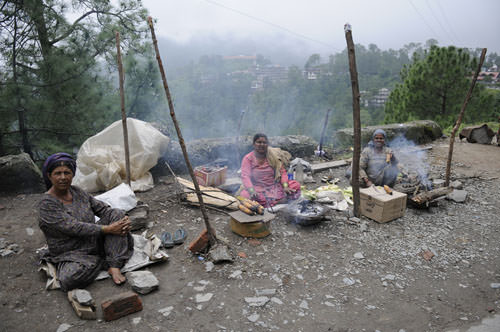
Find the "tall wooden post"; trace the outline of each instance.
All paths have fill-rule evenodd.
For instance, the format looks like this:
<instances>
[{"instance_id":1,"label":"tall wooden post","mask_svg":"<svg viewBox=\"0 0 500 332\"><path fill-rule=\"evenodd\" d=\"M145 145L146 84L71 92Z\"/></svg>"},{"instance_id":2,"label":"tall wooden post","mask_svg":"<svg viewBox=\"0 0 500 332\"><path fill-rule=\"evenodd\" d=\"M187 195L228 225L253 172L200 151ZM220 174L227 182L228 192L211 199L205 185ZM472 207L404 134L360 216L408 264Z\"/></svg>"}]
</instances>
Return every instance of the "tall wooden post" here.
<instances>
[{"instance_id":1,"label":"tall wooden post","mask_svg":"<svg viewBox=\"0 0 500 332\"><path fill-rule=\"evenodd\" d=\"M354 213L356 217L360 217L360 203L359 180L359 167L361 144L360 105L360 96L359 92L358 79L355 56L355 48L352 37L351 27L347 22L344 27L348 50L350 72L353 98L353 118L354 140L354 148L352 164L352 187L353 191Z\"/></svg>"},{"instance_id":2,"label":"tall wooden post","mask_svg":"<svg viewBox=\"0 0 500 332\"><path fill-rule=\"evenodd\" d=\"M157 61L162 79L167 99L171 117L173 121L186 164L193 182L204 220L205 225L208 235L210 244L214 244L216 240L215 235L209 222L208 215L203 200L202 194L198 182L196 178L187 153L187 149L179 126L175 114L174 107L168 85L165 72L163 66L160 55L157 41L152 20L152 18L148 16L148 23L150 28Z\"/></svg>"},{"instance_id":3,"label":"tall wooden post","mask_svg":"<svg viewBox=\"0 0 500 332\"><path fill-rule=\"evenodd\" d=\"M117 59L119 72L119 79L121 107L122 123L123 128L124 144L125 153L126 175L126 180L128 185L131 185L130 167L130 163L129 146L128 137L127 118L125 110L124 82L124 76L121 56L120 43L120 39L119 32L116 32Z\"/></svg>"},{"instance_id":4,"label":"tall wooden post","mask_svg":"<svg viewBox=\"0 0 500 332\"><path fill-rule=\"evenodd\" d=\"M322 130L319 143L318 152L320 157L323 157L323 146L326 129L328 124L329 114L331 110L332 109L328 109L326 113Z\"/></svg>"},{"instance_id":5,"label":"tall wooden post","mask_svg":"<svg viewBox=\"0 0 500 332\"><path fill-rule=\"evenodd\" d=\"M19 88L17 77L17 48L18 36L17 32L18 27L17 22L17 18L14 18L14 33L12 47L12 61L13 77L13 81L15 86L16 106L18 118L19 130L21 137L22 147L24 152L30 155L31 159L34 158L32 150L31 145L28 138L28 129L26 128L25 121L26 117L24 108L21 104L21 94ZM16 12L19 8L16 6Z\"/></svg>"},{"instance_id":6,"label":"tall wooden post","mask_svg":"<svg viewBox=\"0 0 500 332\"><path fill-rule=\"evenodd\" d=\"M450 136L449 150L446 169L445 182L445 186L449 186L451 169L451 163L456 132L459 128L461 124L466 107L470 99L483 63L484 61L487 49L483 48L478 66L472 80L471 85L465 99L460 112L457 120Z\"/></svg>"}]
</instances>

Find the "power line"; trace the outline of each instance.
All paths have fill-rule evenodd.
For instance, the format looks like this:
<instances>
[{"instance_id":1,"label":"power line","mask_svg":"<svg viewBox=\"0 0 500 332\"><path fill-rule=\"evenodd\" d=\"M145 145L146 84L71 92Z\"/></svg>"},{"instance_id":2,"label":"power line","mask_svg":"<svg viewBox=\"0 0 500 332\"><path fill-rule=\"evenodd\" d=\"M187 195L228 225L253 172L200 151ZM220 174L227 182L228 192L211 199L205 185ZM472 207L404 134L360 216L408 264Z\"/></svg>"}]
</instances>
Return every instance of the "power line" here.
<instances>
[{"instance_id":1,"label":"power line","mask_svg":"<svg viewBox=\"0 0 500 332\"><path fill-rule=\"evenodd\" d=\"M300 33L298 33L288 28L282 26L260 18L244 12L237 9L233 8L212 0L205 0L206 2L211 4L239 14L246 17L254 20L271 26L279 29L296 36L322 45L333 49L337 51L342 51L331 44L315 39Z\"/></svg>"},{"instance_id":2,"label":"power line","mask_svg":"<svg viewBox=\"0 0 500 332\"><path fill-rule=\"evenodd\" d=\"M429 0L425 0L426 4L435 20L437 21L441 28L446 34L453 44L457 44L456 43L450 33L445 28L442 24L441 22L434 13L434 12L429 3Z\"/></svg>"},{"instance_id":3,"label":"power line","mask_svg":"<svg viewBox=\"0 0 500 332\"><path fill-rule=\"evenodd\" d=\"M440 1L436 1L437 4L442 16L443 16L445 22L449 28L452 34L458 42L460 42L460 38L458 38L458 36L455 32L447 17L447 16L440 3Z\"/></svg>"},{"instance_id":4,"label":"power line","mask_svg":"<svg viewBox=\"0 0 500 332\"><path fill-rule=\"evenodd\" d=\"M415 11L420 17L421 19L434 35L437 38L438 35L432 28L425 19L424 17L415 6L412 2L413 1L409 0L408 1L411 5Z\"/></svg>"}]
</instances>

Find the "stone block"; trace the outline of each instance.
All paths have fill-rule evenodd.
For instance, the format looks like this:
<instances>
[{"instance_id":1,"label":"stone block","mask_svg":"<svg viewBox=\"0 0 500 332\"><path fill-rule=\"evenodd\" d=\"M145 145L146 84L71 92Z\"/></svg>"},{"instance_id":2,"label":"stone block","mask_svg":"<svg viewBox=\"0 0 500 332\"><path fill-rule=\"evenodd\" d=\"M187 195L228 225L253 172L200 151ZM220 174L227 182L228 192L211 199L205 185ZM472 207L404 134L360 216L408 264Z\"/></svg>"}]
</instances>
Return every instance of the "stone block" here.
<instances>
[{"instance_id":1,"label":"stone block","mask_svg":"<svg viewBox=\"0 0 500 332\"><path fill-rule=\"evenodd\" d=\"M152 272L148 271L135 271L127 273L127 278L133 290L140 294L144 295L149 293L159 288L159 281Z\"/></svg>"}]
</instances>

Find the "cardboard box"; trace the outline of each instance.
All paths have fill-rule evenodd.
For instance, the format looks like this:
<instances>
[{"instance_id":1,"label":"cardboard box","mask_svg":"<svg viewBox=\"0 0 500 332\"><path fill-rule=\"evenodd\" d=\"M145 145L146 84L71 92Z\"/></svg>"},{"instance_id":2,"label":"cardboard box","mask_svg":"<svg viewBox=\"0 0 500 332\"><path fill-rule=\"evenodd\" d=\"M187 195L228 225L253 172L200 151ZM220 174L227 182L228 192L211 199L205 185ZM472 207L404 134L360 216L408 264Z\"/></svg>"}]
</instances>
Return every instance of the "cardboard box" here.
<instances>
[{"instance_id":1,"label":"cardboard box","mask_svg":"<svg viewBox=\"0 0 500 332\"><path fill-rule=\"evenodd\" d=\"M392 195L386 193L383 187L377 187L361 188L360 190L360 206L361 214L380 223L384 223L405 215L407 195L396 191L393 191Z\"/></svg>"},{"instance_id":2,"label":"cardboard box","mask_svg":"<svg viewBox=\"0 0 500 332\"><path fill-rule=\"evenodd\" d=\"M199 185L206 186L218 186L224 183L226 179L227 166L215 169L210 167L199 166L194 169L194 173Z\"/></svg>"}]
</instances>

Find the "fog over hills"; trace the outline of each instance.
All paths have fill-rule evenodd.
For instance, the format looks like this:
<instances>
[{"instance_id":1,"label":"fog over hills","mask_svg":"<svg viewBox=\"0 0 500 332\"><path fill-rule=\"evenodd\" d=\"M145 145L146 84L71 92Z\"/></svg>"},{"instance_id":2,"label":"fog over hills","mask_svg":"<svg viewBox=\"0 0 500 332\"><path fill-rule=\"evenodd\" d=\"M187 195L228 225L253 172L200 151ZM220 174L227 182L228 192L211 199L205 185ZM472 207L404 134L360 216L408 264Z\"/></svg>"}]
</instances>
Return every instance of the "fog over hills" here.
<instances>
[{"instance_id":1,"label":"fog over hills","mask_svg":"<svg viewBox=\"0 0 500 332\"><path fill-rule=\"evenodd\" d=\"M302 67L312 53L319 53L327 59L327 55L339 52L334 50L329 51L322 47L318 49L317 45L313 45L309 42L291 38L278 34L264 38L245 38L228 36L223 38L212 34L207 34L194 37L186 42L178 42L168 38L162 37L158 37L159 48L167 67L174 68L185 65L192 61L197 62L201 56L206 55L262 55L273 63L285 66L295 65Z\"/></svg>"}]
</instances>

